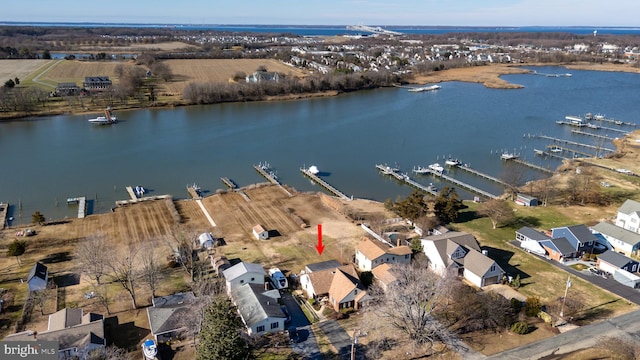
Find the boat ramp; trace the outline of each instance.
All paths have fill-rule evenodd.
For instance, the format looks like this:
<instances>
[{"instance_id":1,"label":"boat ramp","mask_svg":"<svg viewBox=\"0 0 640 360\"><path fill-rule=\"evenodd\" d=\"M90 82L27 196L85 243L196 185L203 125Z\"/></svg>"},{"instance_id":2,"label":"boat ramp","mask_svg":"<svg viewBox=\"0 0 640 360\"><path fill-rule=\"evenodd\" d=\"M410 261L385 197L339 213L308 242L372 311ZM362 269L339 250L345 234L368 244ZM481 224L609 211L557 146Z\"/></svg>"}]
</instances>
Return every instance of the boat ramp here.
<instances>
[{"instance_id":1,"label":"boat ramp","mask_svg":"<svg viewBox=\"0 0 640 360\"><path fill-rule=\"evenodd\" d=\"M409 184L409 185L436 196L439 194L437 190L433 185L427 186L418 183L413 180L406 174L401 174L397 168L393 168L386 165L377 164L376 168L383 173L382 174L391 176L402 182Z\"/></svg>"},{"instance_id":2,"label":"boat ramp","mask_svg":"<svg viewBox=\"0 0 640 360\"><path fill-rule=\"evenodd\" d=\"M304 168L300 168L300 170L304 175L308 177L313 181L323 187L331 193L337 197L343 200L352 200L352 199L319 177L308 170Z\"/></svg>"},{"instance_id":3,"label":"boat ramp","mask_svg":"<svg viewBox=\"0 0 640 360\"><path fill-rule=\"evenodd\" d=\"M444 174L444 173L431 170L432 169L418 168L414 168L414 172L421 174L430 174L439 177L464 189L491 199L495 199L499 198L499 196L488 192L456 179Z\"/></svg>"}]
</instances>

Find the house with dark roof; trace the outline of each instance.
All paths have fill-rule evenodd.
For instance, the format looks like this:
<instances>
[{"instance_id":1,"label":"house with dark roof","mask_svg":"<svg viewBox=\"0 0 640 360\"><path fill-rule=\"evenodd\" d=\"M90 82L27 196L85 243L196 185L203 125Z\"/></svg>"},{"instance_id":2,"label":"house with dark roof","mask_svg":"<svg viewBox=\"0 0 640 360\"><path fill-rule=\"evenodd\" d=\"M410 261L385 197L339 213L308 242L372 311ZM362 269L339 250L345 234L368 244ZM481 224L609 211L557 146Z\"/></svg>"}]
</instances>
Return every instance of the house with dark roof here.
<instances>
[{"instance_id":1,"label":"house with dark roof","mask_svg":"<svg viewBox=\"0 0 640 360\"><path fill-rule=\"evenodd\" d=\"M410 263L412 252L407 245L392 247L379 241L365 238L356 246L355 262L357 267L362 271L370 271L374 268L385 263L406 264Z\"/></svg>"},{"instance_id":2,"label":"house with dark roof","mask_svg":"<svg viewBox=\"0 0 640 360\"><path fill-rule=\"evenodd\" d=\"M580 224L578 225L553 228L551 231L551 237L555 239L563 237L568 240L579 255L592 251L597 239L585 224Z\"/></svg>"},{"instance_id":3,"label":"house with dark roof","mask_svg":"<svg viewBox=\"0 0 640 360\"><path fill-rule=\"evenodd\" d=\"M226 269L222 272L226 282L227 293L231 293L232 288L239 286L246 284L246 283L257 284L264 286L266 273L262 265L253 263L241 262L231 267Z\"/></svg>"},{"instance_id":4,"label":"house with dark roof","mask_svg":"<svg viewBox=\"0 0 640 360\"><path fill-rule=\"evenodd\" d=\"M640 249L640 234L616 225L606 222L601 222L591 228L592 230L596 231L604 237L614 249L617 252L621 252L627 255L637 255Z\"/></svg>"},{"instance_id":5,"label":"house with dark roof","mask_svg":"<svg viewBox=\"0 0 640 360\"><path fill-rule=\"evenodd\" d=\"M640 203L634 200L628 199L622 204L618 210L616 220L616 226L620 227L635 233L640 233Z\"/></svg>"},{"instance_id":6,"label":"house with dark roof","mask_svg":"<svg viewBox=\"0 0 640 360\"><path fill-rule=\"evenodd\" d=\"M499 283L505 273L504 271L494 260L483 254L476 239L471 234L460 232L451 232L440 235L424 237L421 241L424 253L429 258L429 265L432 270L442 275L450 273L463 277L473 284L479 287Z\"/></svg>"},{"instance_id":7,"label":"house with dark roof","mask_svg":"<svg viewBox=\"0 0 640 360\"><path fill-rule=\"evenodd\" d=\"M104 326L104 318L101 314L91 313L83 314L82 309L71 309L65 308L49 316L48 329L42 332L27 331L9 335L3 340L10 341L58 341L58 355L59 359L79 359L83 360L88 359L93 351L104 348L106 345Z\"/></svg>"},{"instance_id":8,"label":"house with dark roof","mask_svg":"<svg viewBox=\"0 0 640 360\"><path fill-rule=\"evenodd\" d=\"M189 306L195 302L196 298L192 291L183 293L178 293L166 296L158 297L152 299L152 306L147 308L147 313L151 332L158 343L164 342L176 338L179 333L186 328L182 320L184 317L189 315Z\"/></svg>"},{"instance_id":9,"label":"house with dark roof","mask_svg":"<svg viewBox=\"0 0 640 360\"><path fill-rule=\"evenodd\" d=\"M569 242L569 240L563 237L558 238L553 238L539 241L540 246L542 246L546 252L547 256L555 261L562 262L568 259L579 257L579 254L574 247L572 243Z\"/></svg>"},{"instance_id":10,"label":"house with dark roof","mask_svg":"<svg viewBox=\"0 0 640 360\"><path fill-rule=\"evenodd\" d=\"M305 273L309 273L337 268L343 265L335 259L333 260L327 260L327 261L310 264L305 265Z\"/></svg>"},{"instance_id":11,"label":"house with dark roof","mask_svg":"<svg viewBox=\"0 0 640 360\"><path fill-rule=\"evenodd\" d=\"M274 333L284 330L284 323L288 317L283 311L279 304L280 294L277 289L271 290L266 290L264 284L244 283L244 284L233 288L231 292L231 297L232 301L236 306L249 335L262 335L268 333Z\"/></svg>"},{"instance_id":12,"label":"house with dark roof","mask_svg":"<svg viewBox=\"0 0 640 360\"><path fill-rule=\"evenodd\" d=\"M30 270L28 274L27 281L29 291L37 291L46 289L48 281L48 270L46 266L39 262L36 262Z\"/></svg>"},{"instance_id":13,"label":"house with dark roof","mask_svg":"<svg viewBox=\"0 0 640 360\"><path fill-rule=\"evenodd\" d=\"M597 263L597 267L602 270L608 273L612 274L621 269L633 273L637 272L639 269L639 262L624 255L610 250L605 251L605 252L598 256Z\"/></svg>"},{"instance_id":14,"label":"house with dark roof","mask_svg":"<svg viewBox=\"0 0 640 360\"><path fill-rule=\"evenodd\" d=\"M83 88L88 91L103 91L111 89L112 85L112 81L106 76L95 76L91 77L85 77L83 84Z\"/></svg>"}]
</instances>

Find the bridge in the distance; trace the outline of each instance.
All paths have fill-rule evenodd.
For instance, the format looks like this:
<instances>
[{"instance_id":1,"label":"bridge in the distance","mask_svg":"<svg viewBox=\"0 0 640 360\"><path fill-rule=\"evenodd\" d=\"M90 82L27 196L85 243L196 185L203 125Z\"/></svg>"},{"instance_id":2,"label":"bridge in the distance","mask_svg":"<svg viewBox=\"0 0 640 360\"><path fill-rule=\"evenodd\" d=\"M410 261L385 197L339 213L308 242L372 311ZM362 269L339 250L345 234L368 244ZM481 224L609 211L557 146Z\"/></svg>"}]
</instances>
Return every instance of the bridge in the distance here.
<instances>
[{"instance_id":1,"label":"bridge in the distance","mask_svg":"<svg viewBox=\"0 0 640 360\"><path fill-rule=\"evenodd\" d=\"M364 25L349 25L345 28L348 30L365 32L377 34L394 35L404 35L400 32L398 32L385 29L379 26L375 27Z\"/></svg>"}]
</instances>

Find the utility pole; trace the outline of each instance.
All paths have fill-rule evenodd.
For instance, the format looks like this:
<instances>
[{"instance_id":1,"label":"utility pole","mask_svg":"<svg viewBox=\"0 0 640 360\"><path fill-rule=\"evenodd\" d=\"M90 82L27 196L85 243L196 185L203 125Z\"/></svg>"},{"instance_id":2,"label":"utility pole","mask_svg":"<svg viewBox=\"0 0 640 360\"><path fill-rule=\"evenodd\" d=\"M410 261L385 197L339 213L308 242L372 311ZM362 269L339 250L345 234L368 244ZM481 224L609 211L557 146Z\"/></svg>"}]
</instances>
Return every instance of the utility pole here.
<instances>
[{"instance_id":1,"label":"utility pole","mask_svg":"<svg viewBox=\"0 0 640 360\"><path fill-rule=\"evenodd\" d=\"M565 292L563 299L563 300L560 313L560 317L563 318L563 312L566 300L568 290L571 286L571 282L570 278L571 276L569 275L566 285Z\"/></svg>"},{"instance_id":2,"label":"utility pole","mask_svg":"<svg viewBox=\"0 0 640 360\"><path fill-rule=\"evenodd\" d=\"M356 360L356 346L358 341L357 339L357 335L359 332L359 330L354 330L354 334L352 340L351 349L351 353L350 360Z\"/></svg>"}]
</instances>

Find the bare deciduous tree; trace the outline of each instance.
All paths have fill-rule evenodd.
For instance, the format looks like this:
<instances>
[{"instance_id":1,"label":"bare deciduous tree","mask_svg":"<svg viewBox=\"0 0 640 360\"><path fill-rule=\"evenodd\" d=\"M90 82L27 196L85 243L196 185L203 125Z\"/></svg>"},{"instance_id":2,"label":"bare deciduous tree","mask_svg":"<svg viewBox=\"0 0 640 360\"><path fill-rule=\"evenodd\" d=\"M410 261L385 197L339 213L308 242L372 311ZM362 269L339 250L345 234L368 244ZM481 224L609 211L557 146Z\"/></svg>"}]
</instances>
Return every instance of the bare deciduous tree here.
<instances>
[{"instance_id":1,"label":"bare deciduous tree","mask_svg":"<svg viewBox=\"0 0 640 360\"><path fill-rule=\"evenodd\" d=\"M198 266L197 261L198 259L195 242L197 235L194 231L182 226L177 226L172 232L165 237L165 240L172 252L172 256L174 259L190 276L191 281L195 281L196 270Z\"/></svg>"},{"instance_id":2,"label":"bare deciduous tree","mask_svg":"<svg viewBox=\"0 0 640 360\"><path fill-rule=\"evenodd\" d=\"M156 247L154 243L147 243L138 250L140 259L141 269L140 268L141 281L148 286L151 293L152 298L156 298L156 291L161 279L162 274L160 264L156 250Z\"/></svg>"},{"instance_id":3,"label":"bare deciduous tree","mask_svg":"<svg viewBox=\"0 0 640 360\"><path fill-rule=\"evenodd\" d=\"M80 264L82 272L99 285L101 284L100 280L105 274L107 270L105 262L105 255L108 253L107 244L103 235L95 235L87 238L80 242L76 250L76 257Z\"/></svg>"},{"instance_id":4,"label":"bare deciduous tree","mask_svg":"<svg viewBox=\"0 0 640 360\"><path fill-rule=\"evenodd\" d=\"M492 223L493 229L496 229L499 223L507 223L514 220L515 216L513 210L509 205L506 200L494 199L481 203L479 207L479 214L486 216L490 218Z\"/></svg>"},{"instance_id":5,"label":"bare deciduous tree","mask_svg":"<svg viewBox=\"0 0 640 360\"><path fill-rule=\"evenodd\" d=\"M372 289L372 305L371 310L375 311L393 327L404 334L414 343L420 345L426 345L431 348L439 344L454 345L456 341L455 337L450 332L436 317L437 310L444 305L448 290L451 286L452 277L446 276L442 277L427 268L421 263L414 263L410 265L395 267L394 271L397 281L387 287L386 291Z\"/></svg>"},{"instance_id":6,"label":"bare deciduous tree","mask_svg":"<svg viewBox=\"0 0 640 360\"><path fill-rule=\"evenodd\" d=\"M139 277L139 274L135 266L137 262L138 250L135 246L130 246L125 254L121 254L114 252L109 253L106 257L107 261L107 267L110 271L109 275L110 275L113 281L118 283L127 291L132 301L133 309L137 309L136 296L136 283Z\"/></svg>"}]
</instances>

